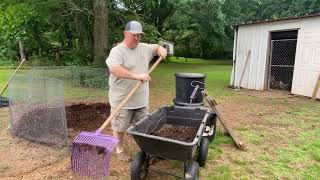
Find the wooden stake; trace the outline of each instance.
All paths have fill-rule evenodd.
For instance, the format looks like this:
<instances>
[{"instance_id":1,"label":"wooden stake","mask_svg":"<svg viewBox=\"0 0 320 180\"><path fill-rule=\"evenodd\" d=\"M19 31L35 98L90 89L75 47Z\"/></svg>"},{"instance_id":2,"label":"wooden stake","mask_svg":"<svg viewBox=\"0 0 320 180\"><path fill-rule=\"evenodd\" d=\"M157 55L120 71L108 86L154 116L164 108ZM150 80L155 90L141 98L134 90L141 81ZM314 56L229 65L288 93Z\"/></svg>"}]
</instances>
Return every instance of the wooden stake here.
<instances>
[{"instance_id":1,"label":"wooden stake","mask_svg":"<svg viewBox=\"0 0 320 180\"><path fill-rule=\"evenodd\" d=\"M317 94L320 88L320 73L314 89L312 96L311 100L312 98L312 100L316 100Z\"/></svg>"},{"instance_id":2,"label":"wooden stake","mask_svg":"<svg viewBox=\"0 0 320 180\"><path fill-rule=\"evenodd\" d=\"M250 58L249 58L251 55L251 50L249 50L247 55L244 67L242 72L240 78L238 86L238 88L236 89L240 90L241 85L243 77L245 72Z\"/></svg>"}]
</instances>

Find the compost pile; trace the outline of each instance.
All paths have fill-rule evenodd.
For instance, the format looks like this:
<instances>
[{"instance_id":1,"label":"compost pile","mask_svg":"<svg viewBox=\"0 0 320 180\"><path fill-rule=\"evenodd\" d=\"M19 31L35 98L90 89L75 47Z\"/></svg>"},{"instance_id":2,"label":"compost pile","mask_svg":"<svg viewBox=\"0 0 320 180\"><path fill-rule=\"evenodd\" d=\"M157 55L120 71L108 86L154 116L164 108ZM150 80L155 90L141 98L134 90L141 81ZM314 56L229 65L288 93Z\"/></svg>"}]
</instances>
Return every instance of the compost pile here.
<instances>
[{"instance_id":1,"label":"compost pile","mask_svg":"<svg viewBox=\"0 0 320 180\"><path fill-rule=\"evenodd\" d=\"M110 105L105 103L76 103L72 104L69 104L65 106L66 122L64 121L63 114L61 108L55 108L39 107L28 112L23 114L19 120L12 123L11 131L13 135L22 138L32 141L46 144L51 145L60 144L65 141L66 137L66 130L65 123L66 123L68 129L68 133L69 139L73 139L80 131L93 131L99 128L109 115L110 113Z\"/></svg>"},{"instance_id":2,"label":"compost pile","mask_svg":"<svg viewBox=\"0 0 320 180\"><path fill-rule=\"evenodd\" d=\"M164 124L161 128L149 134L153 135L171 139L187 142L189 143L192 142L195 137L197 132L197 128L196 127L188 126L174 125Z\"/></svg>"},{"instance_id":3,"label":"compost pile","mask_svg":"<svg viewBox=\"0 0 320 180\"><path fill-rule=\"evenodd\" d=\"M63 142L65 138L65 130L63 122L61 120L61 108L48 108L40 107L30 111L22 115L19 120L12 123L11 131L13 135L32 141L49 144L59 144L59 142Z\"/></svg>"}]
</instances>

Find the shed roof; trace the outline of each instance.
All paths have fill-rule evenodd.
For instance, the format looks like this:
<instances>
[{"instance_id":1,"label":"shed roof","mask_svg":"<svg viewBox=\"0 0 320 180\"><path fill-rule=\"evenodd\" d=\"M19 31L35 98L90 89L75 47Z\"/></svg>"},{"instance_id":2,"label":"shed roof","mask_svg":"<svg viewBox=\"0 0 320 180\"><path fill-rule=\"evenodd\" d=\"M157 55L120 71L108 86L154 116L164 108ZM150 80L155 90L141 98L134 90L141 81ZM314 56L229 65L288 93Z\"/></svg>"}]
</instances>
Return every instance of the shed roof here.
<instances>
[{"instance_id":1,"label":"shed roof","mask_svg":"<svg viewBox=\"0 0 320 180\"><path fill-rule=\"evenodd\" d=\"M302 16L295 16L286 18L276 19L270 19L260 20L247 22L239 23L233 26L236 27L246 25L256 24L265 23L280 21L284 21L289 20L298 19L307 18L320 16L320 13L315 13L317 14L306 14Z\"/></svg>"}]
</instances>

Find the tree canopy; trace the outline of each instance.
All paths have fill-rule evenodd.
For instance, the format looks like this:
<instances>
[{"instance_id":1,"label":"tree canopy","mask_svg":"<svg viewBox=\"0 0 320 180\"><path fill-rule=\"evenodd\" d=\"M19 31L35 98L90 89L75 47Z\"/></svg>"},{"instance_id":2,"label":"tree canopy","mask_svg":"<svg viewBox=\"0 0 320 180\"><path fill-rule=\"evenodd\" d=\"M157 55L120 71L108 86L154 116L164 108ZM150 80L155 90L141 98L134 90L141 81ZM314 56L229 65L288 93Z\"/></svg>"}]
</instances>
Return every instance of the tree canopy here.
<instances>
[{"instance_id":1,"label":"tree canopy","mask_svg":"<svg viewBox=\"0 0 320 180\"><path fill-rule=\"evenodd\" d=\"M243 22L265 19L271 19L319 13L320 9L320 0L191 0L59 0L1 0L0 5L0 60L10 60L14 61L19 59L19 43L23 43L28 60L48 63L56 65L88 65L103 66L103 62L112 46L122 40L124 24L130 20L139 20L143 25L145 33L142 41L150 43L157 43L160 38L175 42L175 53L179 56L210 58L230 58L232 51L233 34L232 25Z\"/></svg>"}]
</instances>

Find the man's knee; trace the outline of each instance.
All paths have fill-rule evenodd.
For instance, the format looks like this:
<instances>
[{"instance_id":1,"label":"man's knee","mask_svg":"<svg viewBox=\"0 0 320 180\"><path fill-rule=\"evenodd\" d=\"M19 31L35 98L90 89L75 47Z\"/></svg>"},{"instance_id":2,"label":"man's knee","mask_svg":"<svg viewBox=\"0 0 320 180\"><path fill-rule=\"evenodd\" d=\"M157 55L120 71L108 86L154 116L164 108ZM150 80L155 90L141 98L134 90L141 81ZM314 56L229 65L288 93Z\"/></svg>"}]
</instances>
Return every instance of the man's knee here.
<instances>
[{"instance_id":1,"label":"man's knee","mask_svg":"<svg viewBox=\"0 0 320 180\"><path fill-rule=\"evenodd\" d=\"M136 109L133 116L131 120L131 123L136 123L145 117L148 113L148 109L147 107L143 107L143 108Z\"/></svg>"},{"instance_id":2,"label":"man's knee","mask_svg":"<svg viewBox=\"0 0 320 180\"><path fill-rule=\"evenodd\" d=\"M132 112L130 112L130 110L125 109L121 109L119 113L112 121L112 127L113 131L120 132L124 133L130 125L130 120L132 117ZM114 110L113 107L112 110Z\"/></svg>"}]
</instances>

